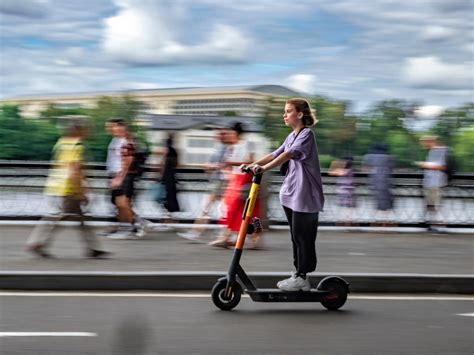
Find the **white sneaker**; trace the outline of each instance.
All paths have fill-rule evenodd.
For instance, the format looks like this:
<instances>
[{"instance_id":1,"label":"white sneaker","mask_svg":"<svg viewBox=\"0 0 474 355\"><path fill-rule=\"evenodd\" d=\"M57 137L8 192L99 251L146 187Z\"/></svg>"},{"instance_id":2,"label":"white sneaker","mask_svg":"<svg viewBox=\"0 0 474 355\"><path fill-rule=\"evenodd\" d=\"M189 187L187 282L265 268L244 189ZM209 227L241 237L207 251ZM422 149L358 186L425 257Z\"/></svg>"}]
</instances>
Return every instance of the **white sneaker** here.
<instances>
[{"instance_id":1,"label":"white sneaker","mask_svg":"<svg viewBox=\"0 0 474 355\"><path fill-rule=\"evenodd\" d=\"M310 291L311 287L308 275L305 280L299 276L297 277L293 277L286 280L283 280L278 286L278 288L284 291Z\"/></svg>"},{"instance_id":2,"label":"white sneaker","mask_svg":"<svg viewBox=\"0 0 474 355\"><path fill-rule=\"evenodd\" d=\"M138 238L136 237L134 232L130 230L121 230L114 233L108 235L107 238L112 239L120 240L129 239L134 239Z\"/></svg>"},{"instance_id":3,"label":"white sneaker","mask_svg":"<svg viewBox=\"0 0 474 355\"><path fill-rule=\"evenodd\" d=\"M177 233L178 236L185 239L192 241L196 241L199 240L200 236L199 233L198 233L194 231L190 231L182 233Z\"/></svg>"},{"instance_id":4,"label":"white sneaker","mask_svg":"<svg viewBox=\"0 0 474 355\"><path fill-rule=\"evenodd\" d=\"M288 282L289 280L296 277L297 273L296 271L294 272L292 272L291 276L289 278L282 280L277 283L277 287L281 286L280 285L280 284Z\"/></svg>"},{"instance_id":5,"label":"white sneaker","mask_svg":"<svg viewBox=\"0 0 474 355\"><path fill-rule=\"evenodd\" d=\"M150 222L146 220L142 219L141 218L140 222L136 228L135 236L138 238L143 238L146 234L147 230L147 226Z\"/></svg>"}]
</instances>

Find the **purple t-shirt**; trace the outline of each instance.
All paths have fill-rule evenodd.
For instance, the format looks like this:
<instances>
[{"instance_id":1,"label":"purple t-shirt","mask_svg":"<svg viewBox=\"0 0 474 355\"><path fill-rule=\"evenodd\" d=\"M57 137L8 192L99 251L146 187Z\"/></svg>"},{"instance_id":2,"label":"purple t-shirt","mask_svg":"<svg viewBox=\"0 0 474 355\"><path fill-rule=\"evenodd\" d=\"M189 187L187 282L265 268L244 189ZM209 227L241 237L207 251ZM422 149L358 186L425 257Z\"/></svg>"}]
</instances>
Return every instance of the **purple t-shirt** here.
<instances>
[{"instance_id":1,"label":"purple t-shirt","mask_svg":"<svg viewBox=\"0 0 474 355\"><path fill-rule=\"evenodd\" d=\"M282 145L272 153L274 159L284 152L289 152L294 156L289 162L288 170L280 191L280 201L282 205L291 209L297 212L313 213L322 211L324 204L324 198L318 153L314 134L309 128L305 128L297 135L293 132L289 134Z\"/></svg>"}]
</instances>

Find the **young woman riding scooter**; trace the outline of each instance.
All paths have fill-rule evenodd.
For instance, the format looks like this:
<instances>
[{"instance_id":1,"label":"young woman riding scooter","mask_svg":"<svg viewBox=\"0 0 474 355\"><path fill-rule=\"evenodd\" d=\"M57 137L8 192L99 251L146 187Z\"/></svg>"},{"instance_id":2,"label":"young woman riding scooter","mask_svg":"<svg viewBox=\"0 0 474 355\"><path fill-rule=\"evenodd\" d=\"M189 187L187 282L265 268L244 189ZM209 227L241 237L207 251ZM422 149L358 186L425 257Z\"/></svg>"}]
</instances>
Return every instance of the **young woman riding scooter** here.
<instances>
[{"instance_id":1,"label":"young woman riding scooter","mask_svg":"<svg viewBox=\"0 0 474 355\"><path fill-rule=\"evenodd\" d=\"M287 137L284 142L278 149L249 165L244 165L241 169L249 169L255 172L262 173L288 162L283 184L280 191L280 201L286 215L290 229L291 238L293 249L293 261L295 270L290 277L277 283L277 287L284 291L310 291L310 283L308 274L316 269L317 260L316 253L316 240L318 225L318 216L324 205L324 199L317 146L314 134L310 127L316 124L317 120L307 101L300 98L287 100L283 115L284 124L293 130Z\"/></svg>"}]
</instances>

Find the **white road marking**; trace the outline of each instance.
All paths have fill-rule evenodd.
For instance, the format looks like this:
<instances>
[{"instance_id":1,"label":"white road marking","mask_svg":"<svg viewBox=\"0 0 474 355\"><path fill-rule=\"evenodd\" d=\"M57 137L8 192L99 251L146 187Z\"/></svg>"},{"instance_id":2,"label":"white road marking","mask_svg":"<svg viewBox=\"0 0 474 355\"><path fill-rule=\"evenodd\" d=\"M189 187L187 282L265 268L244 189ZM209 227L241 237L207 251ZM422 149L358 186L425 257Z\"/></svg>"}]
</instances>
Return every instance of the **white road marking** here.
<instances>
[{"instance_id":1,"label":"white road marking","mask_svg":"<svg viewBox=\"0 0 474 355\"><path fill-rule=\"evenodd\" d=\"M402 301L409 300L434 301L474 301L474 296L420 296L422 295L416 296L407 296L389 295L385 296L359 295L349 295L348 297L349 299L364 300L400 300Z\"/></svg>"},{"instance_id":2,"label":"white road marking","mask_svg":"<svg viewBox=\"0 0 474 355\"><path fill-rule=\"evenodd\" d=\"M38 292L28 292L4 291L0 293L0 297L110 297L115 297L122 298L131 297L154 298L211 298L210 292L190 293L180 292L182 293L170 292L129 292L131 293L123 292ZM360 300L397 300L404 301L408 300L433 301L474 301L474 296L464 295L408 295L404 294L400 295L393 294L385 295L355 294L349 294L349 299ZM248 297L248 295L243 295L244 297Z\"/></svg>"},{"instance_id":3,"label":"white road marking","mask_svg":"<svg viewBox=\"0 0 474 355\"><path fill-rule=\"evenodd\" d=\"M366 255L365 253L349 252L348 255L359 256L366 256Z\"/></svg>"},{"instance_id":4,"label":"white road marking","mask_svg":"<svg viewBox=\"0 0 474 355\"><path fill-rule=\"evenodd\" d=\"M0 332L0 337L94 337L98 335L96 333L84 332Z\"/></svg>"},{"instance_id":5,"label":"white road marking","mask_svg":"<svg viewBox=\"0 0 474 355\"><path fill-rule=\"evenodd\" d=\"M460 314L456 314L454 315L461 316L474 317L474 313L464 313Z\"/></svg>"}]
</instances>

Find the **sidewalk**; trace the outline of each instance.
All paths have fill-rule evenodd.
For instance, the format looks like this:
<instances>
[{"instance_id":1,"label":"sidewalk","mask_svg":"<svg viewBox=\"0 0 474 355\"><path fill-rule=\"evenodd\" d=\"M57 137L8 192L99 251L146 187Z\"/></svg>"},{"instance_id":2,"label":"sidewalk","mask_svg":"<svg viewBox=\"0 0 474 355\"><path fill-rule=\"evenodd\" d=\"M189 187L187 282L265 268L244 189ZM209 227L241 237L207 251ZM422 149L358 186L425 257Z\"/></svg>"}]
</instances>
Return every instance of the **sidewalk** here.
<instances>
[{"instance_id":1,"label":"sidewalk","mask_svg":"<svg viewBox=\"0 0 474 355\"><path fill-rule=\"evenodd\" d=\"M219 249L210 247L205 243L196 244L180 238L173 232L151 232L142 240L112 240L101 237L104 249L114 253L112 258L105 260L93 260L82 258L83 252L80 237L75 229L68 227L60 227L50 252L58 258L52 260L35 258L24 251L26 239L32 230L32 226L2 226L0 230L0 267L3 277L22 274L51 275L67 274L74 275L84 274L107 275L127 274L131 276L146 273L155 275L206 275L210 276L225 274L232 256L232 250ZM472 277L473 271L474 240L471 235L455 234L444 235L380 233L357 233L321 231L317 238L318 261L317 275L331 274L368 276L377 274L418 275L435 275ZM246 250L243 254L241 264L247 272L272 274L274 278L292 271L291 248L287 230L272 230L264 234L265 250ZM204 242L211 241L217 231L211 230L205 237Z\"/></svg>"}]
</instances>

